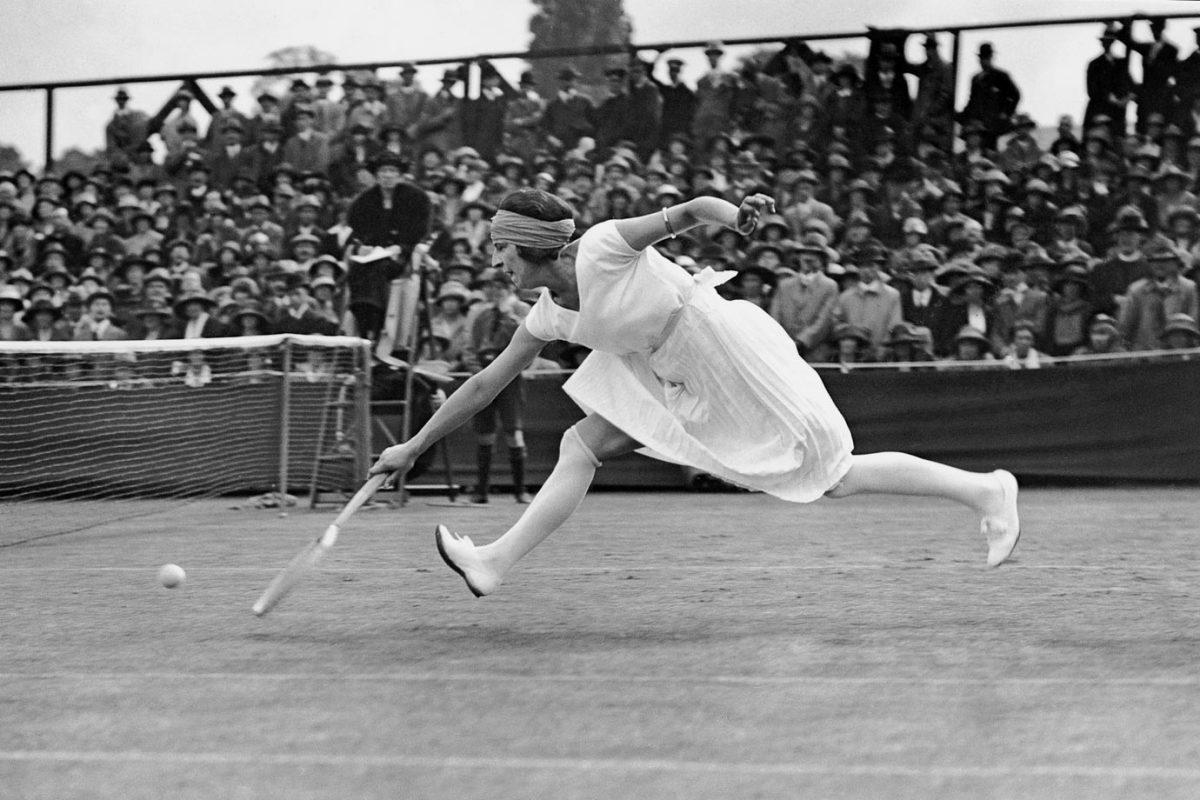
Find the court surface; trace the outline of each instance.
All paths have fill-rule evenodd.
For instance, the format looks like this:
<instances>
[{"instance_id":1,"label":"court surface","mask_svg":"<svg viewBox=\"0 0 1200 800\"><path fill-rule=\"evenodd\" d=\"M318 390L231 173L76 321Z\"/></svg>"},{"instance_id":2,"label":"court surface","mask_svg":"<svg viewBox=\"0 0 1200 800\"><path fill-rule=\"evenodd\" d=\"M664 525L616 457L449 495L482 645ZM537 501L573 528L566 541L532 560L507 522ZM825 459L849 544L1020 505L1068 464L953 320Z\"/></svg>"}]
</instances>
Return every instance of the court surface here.
<instances>
[{"instance_id":1,"label":"court surface","mask_svg":"<svg viewBox=\"0 0 1200 800\"><path fill-rule=\"evenodd\" d=\"M406 509L369 508L354 516L319 573L262 620L249 607L277 569L332 519L335 511L232 510L233 500L208 500L0 549L0 797L6 798L959 798L1194 798L1200 796L1200 494L1194 489L1030 489L1023 492L1024 533L1013 564L985 571L985 547L971 514L950 504L900 498L856 498L798 506L751 494L595 493L570 523L522 563L496 595L477 601L437 557L431 532L438 521L486 542L518 516L520 507L498 495L488 507L445 507L442 498L417 497ZM10 505L0 521L10 542L17 524L71 527L72 505ZM185 567L189 582L174 592L157 586L155 570L166 561Z\"/></svg>"}]
</instances>

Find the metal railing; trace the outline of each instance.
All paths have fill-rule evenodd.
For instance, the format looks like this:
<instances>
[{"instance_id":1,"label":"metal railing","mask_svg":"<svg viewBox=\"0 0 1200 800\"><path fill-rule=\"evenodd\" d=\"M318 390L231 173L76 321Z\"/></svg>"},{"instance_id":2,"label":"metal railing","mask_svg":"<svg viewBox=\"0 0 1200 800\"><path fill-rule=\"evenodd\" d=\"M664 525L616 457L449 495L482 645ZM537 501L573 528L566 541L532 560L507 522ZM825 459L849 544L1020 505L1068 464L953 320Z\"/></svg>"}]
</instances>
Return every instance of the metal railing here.
<instances>
[{"instance_id":1,"label":"metal railing","mask_svg":"<svg viewBox=\"0 0 1200 800\"><path fill-rule=\"evenodd\" d=\"M44 91L46 95L45 112L45 163L48 170L53 164L54 91L61 89L178 81L195 85L198 80L343 72L361 72L395 68L407 63L423 66L462 64L477 68L483 62L508 59L529 60L617 55L640 51L660 51L699 48L707 45L707 40L676 40L662 42L483 53L463 56L285 67L125 76L71 80L0 84L0 92ZM1105 16L1073 17L921 27L912 29L877 29L868 26L865 30L833 32L799 32L772 36L724 39L725 46L745 46L779 44L790 41L829 41L869 38L876 34L917 33L947 33L953 36L950 62L956 91L959 76L961 34L965 32L992 31L1050 26L1103 24L1114 20L1131 21L1152 19L1198 19L1199 13L1147 14L1135 12L1121 17ZM470 75L464 75L465 85L470 86Z\"/></svg>"}]
</instances>

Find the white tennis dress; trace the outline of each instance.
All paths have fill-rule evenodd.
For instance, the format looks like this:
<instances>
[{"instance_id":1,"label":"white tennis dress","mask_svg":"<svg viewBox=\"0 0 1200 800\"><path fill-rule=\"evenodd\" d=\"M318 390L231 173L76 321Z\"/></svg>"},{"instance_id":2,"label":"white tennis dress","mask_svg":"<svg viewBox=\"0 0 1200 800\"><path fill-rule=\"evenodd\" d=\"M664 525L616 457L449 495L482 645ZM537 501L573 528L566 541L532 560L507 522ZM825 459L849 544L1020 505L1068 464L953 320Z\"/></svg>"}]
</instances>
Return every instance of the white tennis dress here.
<instances>
[{"instance_id":1,"label":"white tennis dress","mask_svg":"<svg viewBox=\"0 0 1200 800\"><path fill-rule=\"evenodd\" d=\"M611 221L595 225L581 239L576 265L581 311L561 308L545 290L523 323L532 335L545 341L565 340L594 350L563 388L585 412L595 412L644 445L640 452L665 461L692 466L738 486L763 491L791 501L811 502L838 483L849 469L853 445L851 433L816 372L800 358L787 333L758 306L744 301L726 301L713 290L737 273L706 270L693 277L652 248L639 252L631 248Z\"/></svg>"}]
</instances>

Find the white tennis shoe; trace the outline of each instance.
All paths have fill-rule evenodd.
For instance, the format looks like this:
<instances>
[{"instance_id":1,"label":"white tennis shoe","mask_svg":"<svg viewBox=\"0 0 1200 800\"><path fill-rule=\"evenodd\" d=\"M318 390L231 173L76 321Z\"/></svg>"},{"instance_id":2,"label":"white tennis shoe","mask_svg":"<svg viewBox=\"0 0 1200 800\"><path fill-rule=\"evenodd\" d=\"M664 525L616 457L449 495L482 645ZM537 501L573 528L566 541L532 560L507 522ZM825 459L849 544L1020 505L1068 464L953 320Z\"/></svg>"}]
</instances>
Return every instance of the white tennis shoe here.
<instances>
[{"instance_id":1,"label":"white tennis shoe","mask_svg":"<svg viewBox=\"0 0 1200 800\"><path fill-rule=\"evenodd\" d=\"M981 530L988 543L987 567L996 567L1007 560L1015 548L1020 537L1020 524L1017 505L1018 487L1016 479L1009 471L997 470L991 474L996 476L1001 489L1000 507L993 512L982 517Z\"/></svg>"},{"instance_id":2,"label":"white tennis shoe","mask_svg":"<svg viewBox=\"0 0 1200 800\"><path fill-rule=\"evenodd\" d=\"M482 597L495 591L501 583L501 577L488 567L478 553L470 538L452 533L443 525L437 525L435 532L435 539L439 553L446 564L463 578L471 592L477 597Z\"/></svg>"}]
</instances>

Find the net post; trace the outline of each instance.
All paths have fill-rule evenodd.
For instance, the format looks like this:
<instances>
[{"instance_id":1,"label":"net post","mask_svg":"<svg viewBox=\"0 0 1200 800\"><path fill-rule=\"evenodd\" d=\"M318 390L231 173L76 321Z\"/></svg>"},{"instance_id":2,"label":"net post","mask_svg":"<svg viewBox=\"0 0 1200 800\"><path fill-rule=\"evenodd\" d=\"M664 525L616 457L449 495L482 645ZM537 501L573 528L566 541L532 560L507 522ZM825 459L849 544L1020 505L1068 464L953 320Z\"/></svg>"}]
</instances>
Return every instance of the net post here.
<instances>
[{"instance_id":1,"label":"net post","mask_svg":"<svg viewBox=\"0 0 1200 800\"><path fill-rule=\"evenodd\" d=\"M356 459L355 469L359 479L364 479L370 466L371 442L370 398L372 385L371 364L371 343L365 340L358 350L358 366L356 373L357 393L355 397L357 423L357 440L355 444Z\"/></svg>"},{"instance_id":2,"label":"net post","mask_svg":"<svg viewBox=\"0 0 1200 800\"><path fill-rule=\"evenodd\" d=\"M288 336L283 342L280 401L280 426L278 481L279 502L281 508L286 506L290 436L291 388L290 376L292 368L292 339Z\"/></svg>"}]
</instances>

